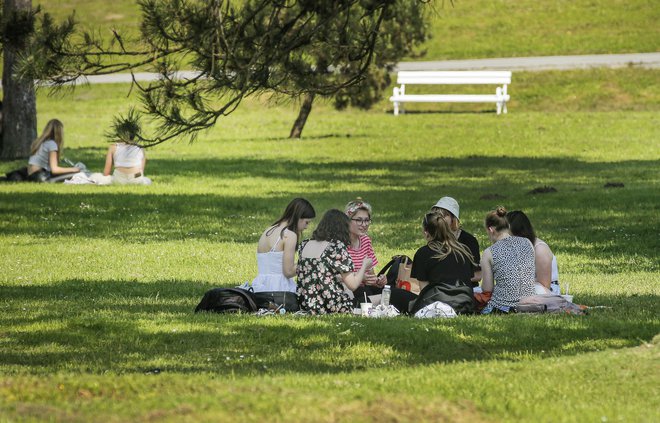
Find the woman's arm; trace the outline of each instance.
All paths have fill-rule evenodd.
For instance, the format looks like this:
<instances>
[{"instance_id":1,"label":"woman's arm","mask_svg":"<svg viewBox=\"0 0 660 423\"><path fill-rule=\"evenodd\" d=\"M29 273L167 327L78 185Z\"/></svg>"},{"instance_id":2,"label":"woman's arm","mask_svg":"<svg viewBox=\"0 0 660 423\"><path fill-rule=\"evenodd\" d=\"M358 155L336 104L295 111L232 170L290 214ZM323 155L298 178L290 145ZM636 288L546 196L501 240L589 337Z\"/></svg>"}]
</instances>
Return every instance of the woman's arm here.
<instances>
[{"instance_id":1,"label":"woman's arm","mask_svg":"<svg viewBox=\"0 0 660 423\"><path fill-rule=\"evenodd\" d=\"M60 167L58 161L58 156L57 151L49 151L49 163L51 170L51 174L55 175L69 173L73 173L81 171L76 167Z\"/></svg>"},{"instance_id":2,"label":"woman's arm","mask_svg":"<svg viewBox=\"0 0 660 423\"><path fill-rule=\"evenodd\" d=\"M535 254L536 281L546 288L550 290L551 283L552 271L551 267L552 263L552 253L549 247L544 244L539 244L534 247Z\"/></svg>"},{"instance_id":3,"label":"woman's arm","mask_svg":"<svg viewBox=\"0 0 660 423\"><path fill-rule=\"evenodd\" d=\"M371 258L368 257L363 260L363 266L356 272L352 272L342 273L341 275L343 283L352 291L353 291L359 287L365 275L366 269L371 268L373 263Z\"/></svg>"},{"instance_id":4,"label":"woman's arm","mask_svg":"<svg viewBox=\"0 0 660 423\"><path fill-rule=\"evenodd\" d=\"M113 157L116 147L115 143L108 148L108 151L106 157L105 164L103 173L105 176L109 176L111 174L113 162Z\"/></svg>"},{"instance_id":5,"label":"woman's arm","mask_svg":"<svg viewBox=\"0 0 660 423\"><path fill-rule=\"evenodd\" d=\"M296 274L295 256L295 252L297 244L297 234L287 229L286 229L282 235L283 249L283 257L282 270L284 275L288 278L293 278Z\"/></svg>"},{"instance_id":6,"label":"woman's arm","mask_svg":"<svg viewBox=\"0 0 660 423\"><path fill-rule=\"evenodd\" d=\"M478 283L482 278L482 270L480 269L476 270L475 269L473 277L471 278L471 282L473 282Z\"/></svg>"},{"instance_id":7,"label":"woman's arm","mask_svg":"<svg viewBox=\"0 0 660 423\"><path fill-rule=\"evenodd\" d=\"M482 284L481 283L482 292L492 292L494 287L494 279L492 267L492 254L490 248L487 248L482 255L480 264L481 268Z\"/></svg>"}]
</instances>

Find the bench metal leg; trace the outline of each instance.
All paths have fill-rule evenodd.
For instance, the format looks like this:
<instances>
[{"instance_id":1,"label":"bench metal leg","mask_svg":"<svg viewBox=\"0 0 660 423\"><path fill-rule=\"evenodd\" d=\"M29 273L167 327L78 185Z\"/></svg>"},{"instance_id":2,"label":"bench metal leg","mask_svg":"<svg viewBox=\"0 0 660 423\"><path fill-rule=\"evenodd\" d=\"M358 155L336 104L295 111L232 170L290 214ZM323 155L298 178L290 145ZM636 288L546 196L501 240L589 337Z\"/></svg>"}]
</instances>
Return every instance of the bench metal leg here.
<instances>
[{"instance_id":1,"label":"bench metal leg","mask_svg":"<svg viewBox=\"0 0 660 423\"><path fill-rule=\"evenodd\" d=\"M394 114L395 116L399 115L399 102L395 102L397 101L393 102L394 110Z\"/></svg>"}]
</instances>

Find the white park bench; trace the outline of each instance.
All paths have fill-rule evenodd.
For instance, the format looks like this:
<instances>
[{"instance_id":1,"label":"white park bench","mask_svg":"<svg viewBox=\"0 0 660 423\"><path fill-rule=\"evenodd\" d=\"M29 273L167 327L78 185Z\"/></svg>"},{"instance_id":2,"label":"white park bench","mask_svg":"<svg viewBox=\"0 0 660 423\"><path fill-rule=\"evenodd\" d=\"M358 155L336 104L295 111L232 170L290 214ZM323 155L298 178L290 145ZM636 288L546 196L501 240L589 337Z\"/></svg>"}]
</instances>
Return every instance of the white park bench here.
<instances>
[{"instance_id":1,"label":"white park bench","mask_svg":"<svg viewBox=\"0 0 660 423\"><path fill-rule=\"evenodd\" d=\"M394 107L394 115L398 115L402 103L409 102L495 102L498 114L507 112L506 102L511 98L507 93L507 85L511 83L511 71L399 71L396 83L401 85L393 89L393 94L390 98ZM493 84L502 85L497 87L494 94L406 94L406 86L411 84L426 85L452 85Z\"/></svg>"}]
</instances>

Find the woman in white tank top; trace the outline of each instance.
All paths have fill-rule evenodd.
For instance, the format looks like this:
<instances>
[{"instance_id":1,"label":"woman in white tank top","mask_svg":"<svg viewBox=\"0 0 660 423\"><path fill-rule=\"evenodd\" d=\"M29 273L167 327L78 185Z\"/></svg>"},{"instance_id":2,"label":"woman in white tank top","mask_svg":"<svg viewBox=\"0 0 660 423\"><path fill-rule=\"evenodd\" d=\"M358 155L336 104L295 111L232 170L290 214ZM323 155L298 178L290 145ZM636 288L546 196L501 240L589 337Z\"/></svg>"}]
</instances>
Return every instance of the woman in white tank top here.
<instances>
[{"instance_id":1,"label":"woman in white tank top","mask_svg":"<svg viewBox=\"0 0 660 423\"><path fill-rule=\"evenodd\" d=\"M560 294L557 260L550 248L543 240L537 238L533 227L528 217L521 211L517 210L508 212L506 217L510 227L511 233L516 236L520 236L529 239L534 247L535 259L536 284L535 289L536 294Z\"/></svg>"},{"instance_id":2,"label":"woman in white tank top","mask_svg":"<svg viewBox=\"0 0 660 423\"><path fill-rule=\"evenodd\" d=\"M295 254L301 235L315 215L315 211L311 203L302 198L296 198L288 204L282 216L263 232L258 242L257 253L258 274L251 284L252 289L256 292L262 292L283 291L296 292L296 284L293 279L296 273Z\"/></svg>"},{"instance_id":3,"label":"woman in white tank top","mask_svg":"<svg viewBox=\"0 0 660 423\"><path fill-rule=\"evenodd\" d=\"M118 142L110 146L107 153L103 176L109 177L114 164L114 171L112 174L112 183L125 184L134 184L147 185L151 184L151 180L144 176L144 172L146 164L146 157L143 149L137 145L123 142ZM130 137L131 141L134 138Z\"/></svg>"}]
</instances>

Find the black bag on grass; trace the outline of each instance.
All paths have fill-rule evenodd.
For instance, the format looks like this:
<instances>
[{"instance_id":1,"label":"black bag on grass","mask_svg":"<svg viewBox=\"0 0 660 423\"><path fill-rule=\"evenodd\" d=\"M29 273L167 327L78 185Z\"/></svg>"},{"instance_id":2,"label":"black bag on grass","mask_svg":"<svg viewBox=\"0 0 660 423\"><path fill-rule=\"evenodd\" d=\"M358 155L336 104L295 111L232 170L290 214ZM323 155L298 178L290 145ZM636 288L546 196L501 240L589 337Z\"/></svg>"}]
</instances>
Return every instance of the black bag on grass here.
<instances>
[{"instance_id":1,"label":"black bag on grass","mask_svg":"<svg viewBox=\"0 0 660 423\"><path fill-rule=\"evenodd\" d=\"M472 286L457 280L456 282L439 284L428 285L422 290L412 306L410 312L414 314L422 308L435 302L440 301L449 305L454 309L457 314L471 314L475 312L476 308L476 303Z\"/></svg>"},{"instance_id":2,"label":"black bag on grass","mask_svg":"<svg viewBox=\"0 0 660 423\"><path fill-rule=\"evenodd\" d=\"M6 173L6 180L12 182L17 182L26 181L28 178L28 170L27 166Z\"/></svg>"},{"instance_id":3,"label":"black bag on grass","mask_svg":"<svg viewBox=\"0 0 660 423\"><path fill-rule=\"evenodd\" d=\"M298 296L294 292L286 291L269 291L267 292L258 292L254 293L255 300L258 308L262 308L272 310L279 308L281 306L288 312L294 312L300 309Z\"/></svg>"},{"instance_id":4,"label":"black bag on grass","mask_svg":"<svg viewBox=\"0 0 660 423\"><path fill-rule=\"evenodd\" d=\"M200 302L195 309L195 313L203 311L209 311L219 313L235 313L246 312L246 313L257 312L258 308L255 300L254 293L240 288L215 288L206 292Z\"/></svg>"},{"instance_id":5,"label":"black bag on grass","mask_svg":"<svg viewBox=\"0 0 660 423\"><path fill-rule=\"evenodd\" d=\"M408 263L412 263L412 259L405 255L396 255L379 271L378 276L385 274L387 279L387 284L393 287L396 287L400 263L407 259Z\"/></svg>"}]
</instances>

